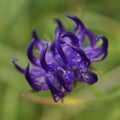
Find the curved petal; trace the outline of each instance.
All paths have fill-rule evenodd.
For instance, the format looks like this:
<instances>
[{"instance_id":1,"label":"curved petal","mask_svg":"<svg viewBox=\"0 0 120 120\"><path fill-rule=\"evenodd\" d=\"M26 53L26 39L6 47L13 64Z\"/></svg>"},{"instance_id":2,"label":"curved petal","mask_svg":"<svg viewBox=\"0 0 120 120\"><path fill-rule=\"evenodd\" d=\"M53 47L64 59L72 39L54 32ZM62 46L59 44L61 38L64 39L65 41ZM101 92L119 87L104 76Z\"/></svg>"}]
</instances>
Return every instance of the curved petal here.
<instances>
[{"instance_id":1,"label":"curved petal","mask_svg":"<svg viewBox=\"0 0 120 120\"><path fill-rule=\"evenodd\" d=\"M108 41L106 37L102 36L97 36L97 40L96 45L100 38L102 41L103 41L101 46L97 48L92 47L85 50L84 50L88 57L90 58L92 62L97 62L101 61L105 59L108 53Z\"/></svg>"},{"instance_id":2,"label":"curved petal","mask_svg":"<svg viewBox=\"0 0 120 120\"><path fill-rule=\"evenodd\" d=\"M35 44L36 41L34 39L29 43L27 51L27 55L30 61L33 65L40 66L40 62L39 64L38 60L39 62L38 58L35 57L33 53L33 48Z\"/></svg>"},{"instance_id":3,"label":"curved petal","mask_svg":"<svg viewBox=\"0 0 120 120\"><path fill-rule=\"evenodd\" d=\"M41 85L39 85L35 84L36 80L32 77L31 77L29 69L29 63L25 71L25 77L27 81L32 88L37 91L42 90L47 90L48 88L48 87L45 83L44 86L42 82Z\"/></svg>"},{"instance_id":4,"label":"curved petal","mask_svg":"<svg viewBox=\"0 0 120 120\"><path fill-rule=\"evenodd\" d=\"M37 41L41 41L40 40L37 35L35 30L33 30L32 33L33 38Z\"/></svg>"},{"instance_id":5,"label":"curved petal","mask_svg":"<svg viewBox=\"0 0 120 120\"><path fill-rule=\"evenodd\" d=\"M17 66L16 62L18 59L14 57L12 57L12 62L17 70L22 73L24 73L25 69L24 69L18 65Z\"/></svg>"},{"instance_id":6,"label":"curved petal","mask_svg":"<svg viewBox=\"0 0 120 120\"><path fill-rule=\"evenodd\" d=\"M41 50L42 44L42 40L40 39L39 38L37 35L36 31L34 29L32 32L32 35L36 43L37 44L35 44L38 50Z\"/></svg>"},{"instance_id":7,"label":"curved petal","mask_svg":"<svg viewBox=\"0 0 120 120\"><path fill-rule=\"evenodd\" d=\"M90 46L94 46L95 41L95 37L93 33L88 30L84 25L82 21L77 17L72 15L67 15L67 17L73 20L76 24L75 31L78 30L79 30L77 37L78 36L79 39L81 35L81 31L84 35L84 33L89 37L90 41ZM84 37L83 37L81 42L83 42ZM80 30L80 28L81 28L81 29ZM79 34L80 34L80 35L79 36Z\"/></svg>"},{"instance_id":8,"label":"curved petal","mask_svg":"<svg viewBox=\"0 0 120 120\"><path fill-rule=\"evenodd\" d=\"M71 40L73 45L77 47L79 47L79 42L77 37L71 32L66 32L64 33L63 33L61 37L64 38L65 37L69 37Z\"/></svg>"},{"instance_id":9,"label":"curved petal","mask_svg":"<svg viewBox=\"0 0 120 120\"><path fill-rule=\"evenodd\" d=\"M90 41L90 47L94 47L96 42L96 35L91 32L91 31L87 29L86 28L85 33L88 37Z\"/></svg>"},{"instance_id":10,"label":"curved petal","mask_svg":"<svg viewBox=\"0 0 120 120\"><path fill-rule=\"evenodd\" d=\"M63 33L65 31L64 27L59 19L55 18L54 17L54 22L56 22L58 26L56 29L56 33L58 29L62 29L61 30Z\"/></svg>"},{"instance_id":11,"label":"curved petal","mask_svg":"<svg viewBox=\"0 0 120 120\"><path fill-rule=\"evenodd\" d=\"M88 57L86 55L82 49L76 48L76 47L69 44L67 45L69 46L73 49L80 55L82 59L81 59L84 64L85 62L85 65L89 66L90 65L90 61Z\"/></svg>"},{"instance_id":12,"label":"curved petal","mask_svg":"<svg viewBox=\"0 0 120 120\"><path fill-rule=\"evenodd\" d=\"M90 71L85 71L87 72L82 72L78 73L78 78L80 81L88 83L90 85L95 83L96 81L97 83L98 78L96 74Z\"/></svg>"},{"instance_id":13,"label":"curved petal","mask_svg":"<svg viewBox=\"0 0 120 120\"><path fill-rule=\"evenodd\" d=\"M67 58L61 46L61 39L60 34L61 36L61 31L59 30L56 34L56 38L55 42L56 48L64 63L66 64L67 62Z\"/></svg>"},{"instance_id":14,"label":"curved petal","mask_svg":"<svg viewBox=\"0 0 120 120\"><path fill-rule=\"evenodd\" d=\"M57 53L56 51L56 47L55 42L52 42L51 47L50 45L50 49L51 51L53 56L55 57Z\"/></svg>"},{"instance_id":15,"label":"curved petal","mask_svg":"<svg viewBox=\"0 0 120 120\"><path fill-rule=\"evenodd\" d=\"M101 49L104 55L101 59L102 60L104 60L106 57L108 53L108 41L106 37L104 36L97 36L97 38L101 38L103 41L102 48Z\"/></svg>"},{"instance_id":16,"label":"curved petal","mask_svg":"<svg viewBox=\"0 0 120 120\"><path fill-rule=\"evenodd\" d=\"M45 44L42 50L41 51L40 57L40 61L42 68L46 71L47 71L51 70L50 66L46 63L45 56L48 48L48 44Z\"/></svg>"},{"instance_id":17,"label":"curved petal","mask_svg":"<svg viewBox=\"0 0 120 120\"><path fill-rule=\"evenodd\" d=\"M75 31L79 29L80 26L82 28L80 29L85 29L85 27L82 21L77 17L73 15L66 15L67 17L73 20L76 24L76 25L74 29Z\"/></svg>"}]
</instances>

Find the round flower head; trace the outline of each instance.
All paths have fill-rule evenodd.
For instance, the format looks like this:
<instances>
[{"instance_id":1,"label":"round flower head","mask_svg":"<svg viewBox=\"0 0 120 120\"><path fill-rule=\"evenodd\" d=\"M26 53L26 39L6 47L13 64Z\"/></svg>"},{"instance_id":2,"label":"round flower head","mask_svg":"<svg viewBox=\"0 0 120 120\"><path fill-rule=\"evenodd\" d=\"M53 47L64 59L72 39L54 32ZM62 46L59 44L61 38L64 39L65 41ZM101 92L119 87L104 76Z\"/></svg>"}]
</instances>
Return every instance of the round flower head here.
<instances>
[{"instance_id":1,"label":"round flower head","mask_svg":"<svg viewBox=\"0 0 120 120\"><path fill-rule=\"evenodd\" d=\"M51 93L55 102L56 102L63 98L66 94L71 92L73 88L74 84L73 84L76 80L79 82L85 82L89 84L90 85L95 83L98 79L97 75L88 69L90 65L94 62L97 62L103 60L107 56L108 42L106 37L102 36L98 36L93 33L85 27L85 26L80 19L75 16L71 15L67 15L67 17L74 21L76 25L74 27L74 32L71 32L65 29L65 28L59 19L54 19L54 20L57 24L57 26L55 30L55 37L54 41L50 42L49 41L41 40L37 35L35 31L34 30L32 34L33 38L30 42L27 49L27 55L30 62L25 69L16 64L17 59L13 57L12 61L16 69L22 73L23 73L27 81L32 88L36 91L46 90L50 90ZM85 46L84 45L84 44L86 40L86 36L89 40L89 44ZM36 49L38 56L34 56L34 50ZM98 45L98 44L101 39L102 43L102 44Z\"/></svg>"}]
</instances>

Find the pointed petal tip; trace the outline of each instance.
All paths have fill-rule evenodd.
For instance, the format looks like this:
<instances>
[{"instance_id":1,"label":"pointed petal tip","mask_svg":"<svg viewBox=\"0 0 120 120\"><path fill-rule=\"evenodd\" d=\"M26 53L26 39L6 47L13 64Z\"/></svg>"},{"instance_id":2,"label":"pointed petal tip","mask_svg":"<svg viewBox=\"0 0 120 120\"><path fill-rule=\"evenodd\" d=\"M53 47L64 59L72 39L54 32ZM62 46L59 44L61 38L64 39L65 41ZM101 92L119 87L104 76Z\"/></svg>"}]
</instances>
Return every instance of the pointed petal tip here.
<instances>
[{"instance_id":1,"label":"pointed petal tip","mask_svg":"<svg viewBox=\"0 0 120 120\"><path fill-rule=\"evenodd\" d=\"M36 41L38 38L38 37L35 29L34 31L33 29L32 34L33 37Z\"/></svg>"},{"instance_id":2,"label":"pointed petal tip","mask_svg":"<svg viewBox=\"0 0 120 120\"><path fill-rule=\"evenodd\" d=\"M59 20L61 19L55 18L53 19L56 24L57 22L58 27L62 28L63 30L64 28L61 21Z\"/></svg>"},{"instance_id":3,"label":"pointed petal tip","mask_svg":"<svg viewBox=\"0 0 120 120\"><path fill-rule=\"evenodd\" d=\"M54 23L55 22L58 22L60 20L57 18L53 18Z\"/></svg>"},{"instance_id":4,"label":"pointed petal tip","mask_svg":"<svg viewBox=\"0 0 120 120\"><path fill-rule=\"evenodd\" d=\"M35 34L36 32L36 30L34 28L32 31L32 34Z\"/></svg>"},{"instance_id":5,"label":"pointed petal tip","mask_svg":"<svg viewBox=\"0 0 120 120\"><path fill-rule=\"evenodd\" d=\"M14 64L16 61L18 61L18 58L17 58L13 56L11 60Z\"/></svg>"},{"instance_id":6,"label":"pointed petal tip","mask_svg":"<svg viewBox=\"0 0 120 120\"><path fill-rule=\"evenodd\" d=\"M74 15L70 14L67 14L66 16L71 19L75 21L79 21L78 20L80 21L78 17Z\"/></svg>"},{"instance_id":7,"label":"pointed petal tip","mask_svg":"<svg viewBox=\"0 0 120 120\"><path fill-rule=\"evenodd\" d=\"M70 14L66 14L67 17L70 18L74 17L74 15Z\"/></svg>"}]
</instances>

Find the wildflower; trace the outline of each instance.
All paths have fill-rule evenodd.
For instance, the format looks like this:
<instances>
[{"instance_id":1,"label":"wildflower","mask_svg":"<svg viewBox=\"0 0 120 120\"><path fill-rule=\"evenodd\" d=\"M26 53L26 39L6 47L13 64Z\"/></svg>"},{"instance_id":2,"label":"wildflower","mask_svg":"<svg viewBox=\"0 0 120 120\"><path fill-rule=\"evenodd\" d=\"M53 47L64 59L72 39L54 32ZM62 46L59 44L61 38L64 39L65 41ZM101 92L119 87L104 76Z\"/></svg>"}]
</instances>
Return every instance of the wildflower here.
<instances>
[{"instance_id":1,"label":"wildflower","mask_svg":"<svg viewBox=\"0 0 120 120\"><path fill-rule=\"evenodd\" d=\"M96 62L101 61L105 59L107 55L108 41L106 37L104 36L98 36L93 33L88 29L85 26L80 19L75 16L71 15L67 15L68 18L74 21L76 25L74 26L73 31L74 32L71 32L65 29L63 25L59 19L54 19L54 20L57 24L57 26L55 30L55 38L53 42L46 41L41 39L37 36L36 31L33 31L32 35L33 37L28 46L27 53L28 58L30 62L25 69L16 64L17 58L13 58L12 61L16 69L22 73L23 73L27 81L32 88L36 91L46 90L50 90L54 100L56 102L63 98L66 94L72 91L74 84L73 84L75 80L88 83L90 85L95 83L98 79L97 75L88 69L93 62ZM34 48L38 51L38 56L34 56ZM85 46L84 45L87 37L89 40L89 44ZM98 44L101 39L102 43L103 44Z\"/></svg>"}]
</instances>

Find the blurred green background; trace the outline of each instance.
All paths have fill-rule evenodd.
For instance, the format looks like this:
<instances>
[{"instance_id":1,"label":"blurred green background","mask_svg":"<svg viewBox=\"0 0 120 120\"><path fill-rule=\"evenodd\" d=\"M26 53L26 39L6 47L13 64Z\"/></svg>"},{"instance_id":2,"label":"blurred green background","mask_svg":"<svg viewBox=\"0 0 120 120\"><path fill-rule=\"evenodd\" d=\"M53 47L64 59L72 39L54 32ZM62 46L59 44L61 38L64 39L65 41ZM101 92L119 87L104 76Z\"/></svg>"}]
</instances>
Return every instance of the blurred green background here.
<instances>
[{"instance_id":1,"label":"blurred green background","mask_svg":"<svg viewBox=\"0 0 120 120\"><path fill-rule=\"evenodd\" d=\"M0 120L64 120L120 120L120 13L119 15L120 7L120 0L69 0L0 0ZM26 49L28 44L32 37L30 32L34 29L37 30L39 37L45 39L52 41L54 37L54 30L56 25L54 24L53 19L57 17L61 19L68 30L72 25L73 27L73 23L64 16L69 13L76 15L80 17L84 22L87 27L97 34L102 34L108 37L109 41L109 54L106 60L100 63L93 64L99 70L95 71L99 74L99 80L96 84L92 86L88 86L84 84L79 84L68 97L69 99L65 98L65 104L53 104L50 99L46 98L51 96L49 92L41 92L33 94L26 93L30 88L25 80L24 76L16 71L13 66L11 62L11 57L15 56L19 58L19 64L25 67L27 63L26 53ZM23 96L22 94L25 92L27 95ZM75 99L74 103L70 100Z\"/></svg>"}]
</instances>

